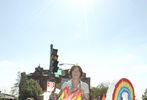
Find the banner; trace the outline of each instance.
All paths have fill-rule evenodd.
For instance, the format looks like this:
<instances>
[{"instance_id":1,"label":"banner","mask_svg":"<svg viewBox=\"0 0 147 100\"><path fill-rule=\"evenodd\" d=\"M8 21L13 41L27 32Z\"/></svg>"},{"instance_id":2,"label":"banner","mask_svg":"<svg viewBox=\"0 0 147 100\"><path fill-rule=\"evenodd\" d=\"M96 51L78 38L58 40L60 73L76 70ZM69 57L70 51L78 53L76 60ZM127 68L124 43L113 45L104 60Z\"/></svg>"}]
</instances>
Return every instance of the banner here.
<instances>
[{"instance_id":1,"label":"banner","mask_svg":"<svg viewBox=\"0 0 147 100\"><path fill-rule=\"evenodd\" d=\"M81 100L81 89L76 90L75 92L71 93L69 87L66 87L61 94L58 100Z\"/></svg>"}]
</instances>

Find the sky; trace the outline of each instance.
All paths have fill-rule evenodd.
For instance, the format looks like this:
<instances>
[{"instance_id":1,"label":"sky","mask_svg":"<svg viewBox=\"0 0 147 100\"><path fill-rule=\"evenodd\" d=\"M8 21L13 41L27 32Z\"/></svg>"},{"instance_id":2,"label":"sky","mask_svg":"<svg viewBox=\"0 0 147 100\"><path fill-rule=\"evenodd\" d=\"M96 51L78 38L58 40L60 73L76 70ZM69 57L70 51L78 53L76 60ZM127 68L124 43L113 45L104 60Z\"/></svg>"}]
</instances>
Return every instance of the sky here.
<instances>
[{"instance_id":1,"label":"sky","mask_svg":"<svg viewBox=\"0 0 147 100\"><path fill-rule=\"evenodd\" d=\"M147 87L147 78L146 80L147 72L147 5L147 0L0 0L0 81L0 90L7 93L16 81L18 71L22 72L31 73L35 71L35 67L39 65L45 69L49 69L50 51L50 44L53 44L54 48L58 49L59 63L64 63L79 64L82 68L86 75L91 78L91 86L96 86L102 82L112 82L118 80L122 78L127 78L132 82L135 91L136 99L141 100L141 97ZM64 65L66 66L58 66L63 69L67 69L72 66Z\"/></svg>"}]
</instances>

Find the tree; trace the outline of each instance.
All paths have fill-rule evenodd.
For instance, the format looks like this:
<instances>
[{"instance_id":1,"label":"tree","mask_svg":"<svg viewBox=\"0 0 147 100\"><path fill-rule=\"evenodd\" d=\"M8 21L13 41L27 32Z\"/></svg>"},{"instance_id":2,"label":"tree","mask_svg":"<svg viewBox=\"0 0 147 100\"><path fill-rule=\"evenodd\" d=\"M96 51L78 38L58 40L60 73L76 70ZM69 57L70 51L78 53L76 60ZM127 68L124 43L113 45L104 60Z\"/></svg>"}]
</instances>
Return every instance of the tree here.
<instances>
[{"instance_id":1,"label":"tree","mask_svg":"<svg viewBox=\"0 0 147 100\"><path fill-rule=\"evenodd\" d=\"M27 84L27 77L25 72L23 72L22 74L21 72L21 77L19 85L19 99L22 100L20 99L25 100L23 97L23 94L25 87L26 82Z\"/></svg>"},{"instance_id":2,"label":"tree","mask_svg":"<svg viewBox=\"0 0 147 100\"><path fill-rule=\"evenodd\" d=\"M107 83L101 83L101 84L97 86L97 87L99 91L99 93L102 99L103 94L106 94L108 89L108 87Z\"/></svg>"},{"instance_id":3,"label":"tree","mask_svg":"<svg viewBox=\"0 0 147 100\"><path fill-rule=\"evenodd\" d=\"M37 100L37 97L41 95L40 94L42 93L42 90L39 84L35 81L31 79L28 80L26 74L25 73L21 73L21 78L19 86L19 100L24 100L28 98L35 98L33 99Z\"/></svg>"},{"instance_id":4,"label":"tree","mask_svg":"<svg viewBox=\"0 0 147 100\"><path fill-rule=\"evenodd\" d=\"M92 87L90 90L90 96L94 97L97 96L98 96L98 89L96 87Z\"/></svg>"},{"instance_id":5,"label":"tree","mask_svg":"<svg viewBox=\"0 0 147 100\"><path fill-rule=\"evenodd\" d=\"M143 95L142 94L142 99L145 100L147 100L147 88L146 88Z\"/></svg>"},{"instance_id":6,"label":"tree","mask_svg":"<svg viewBox=\"0 0 147 100\"><path fill-rule=\"evenodd\" d=\"M12 88L11 86L11 91L12 95L14 95L18 97L19 93L19 86L21 75L19 71L17 74L17 77L16 82Z\"/></svg>"},{"instance_id":7,"label":"tree","mask_svg":"<svg viewBox=\"0 0 147 100\"><path fill-rule=\"evenodd\" d=\"M108 89L108 83L102 83L100 84L96 87L91 88L91 93L89 94L93 97L97 96L98 97L99 96L101 100L104 93L105 94L106 94Z\"/></svg>"},{"instance_id":8,"label":"tree","mask_svg":"<svg viewBox=\"0 0 147 100\"><path fill-rule=\"evenodd\" d=\"M29 98L35 98L33 99L37 100L37 97L40 96L41 92L42 94L42 90L39 84L35 81L31 79L29 80L27 80L26 84L24 84L22 92L24 93L22 94L21 94L24 99Z\"/></svg>"}]
</instances>

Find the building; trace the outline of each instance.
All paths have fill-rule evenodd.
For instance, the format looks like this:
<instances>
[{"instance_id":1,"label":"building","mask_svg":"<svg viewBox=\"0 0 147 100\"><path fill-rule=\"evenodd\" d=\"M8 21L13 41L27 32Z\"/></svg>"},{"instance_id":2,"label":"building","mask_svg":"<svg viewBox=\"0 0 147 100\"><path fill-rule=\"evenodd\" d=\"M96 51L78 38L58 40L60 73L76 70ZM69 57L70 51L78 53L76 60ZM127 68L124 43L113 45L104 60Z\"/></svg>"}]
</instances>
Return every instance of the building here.
<instances>
[{"instance_id":1,"label":"building","mask_svg":"<svg viewBox=\"0 0 147 100\"><path fill-rule=\"evenodd\" d=\"M27 74L27 77L30 79L34 79L38 84L39 82L39 84L43 91L46 91L47 87L47 82L49 79L50 78L51 78L52 75L50 74L49 70L44 70L44 69L40 67L40 64L36 69L35 67L35 71L33 73ZM49 77L49 76L50 76L51 77Z\"/></svg>"}]
</instances>

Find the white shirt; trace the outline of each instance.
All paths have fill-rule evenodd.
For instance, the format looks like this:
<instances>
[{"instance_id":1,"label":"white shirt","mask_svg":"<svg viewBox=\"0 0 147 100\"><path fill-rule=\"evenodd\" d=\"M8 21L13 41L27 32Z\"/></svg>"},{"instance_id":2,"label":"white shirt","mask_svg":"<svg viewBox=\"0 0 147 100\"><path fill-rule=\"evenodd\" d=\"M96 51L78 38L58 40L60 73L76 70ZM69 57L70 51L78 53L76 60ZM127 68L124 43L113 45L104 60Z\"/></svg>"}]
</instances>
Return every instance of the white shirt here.
<instances>
[{"instance_id":1,"label":"white shirt","mask_svg":"<svg viewBox=\"0 0 147 100\"><path fill-rule=\"evenodd\" d=\"M89 93L89 88L88 84L82 81L80 81L78 85L78 88L81 88L82 91L84 91L84 93ZM62 90L66 87L69 87L71 90L73 88L72 81L72 79L68 81L63 84L61 88Z\"/></svg>"}]
</instances>

